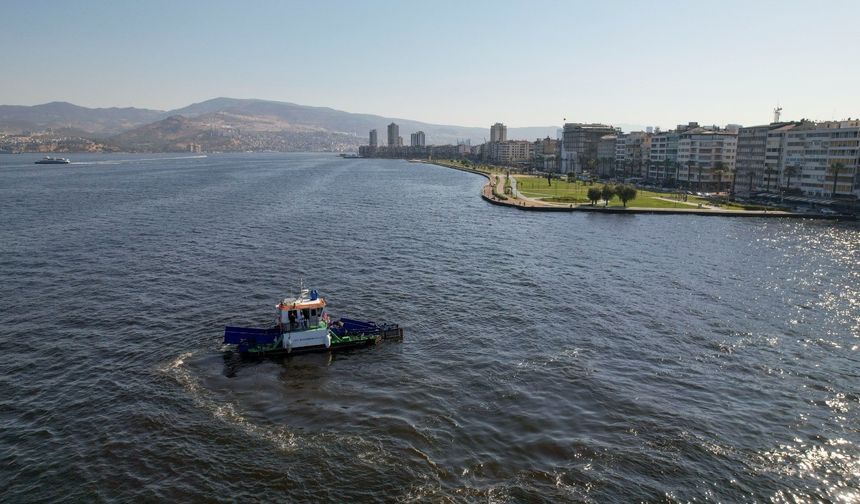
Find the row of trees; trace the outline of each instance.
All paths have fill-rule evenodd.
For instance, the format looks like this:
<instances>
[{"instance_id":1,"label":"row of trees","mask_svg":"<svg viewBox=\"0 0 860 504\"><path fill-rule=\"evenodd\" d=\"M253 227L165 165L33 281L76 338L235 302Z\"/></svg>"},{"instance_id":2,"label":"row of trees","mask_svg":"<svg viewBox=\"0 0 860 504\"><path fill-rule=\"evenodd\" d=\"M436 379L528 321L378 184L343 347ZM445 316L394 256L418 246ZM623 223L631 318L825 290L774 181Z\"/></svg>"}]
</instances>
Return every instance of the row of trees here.
<instances>
[{"instance_id":1,"label":"row of trees","mask_svg":"<svg viewBox=\"0 0 860 504\"><path fill-rule=\"evenodd\" d=\"M723 174L731 173L730 192L734 195L737 175L734 171L729 170L727 165L721 161L716 161L710 169L713 178L716 183L716 190L720 191L724 186ZM658 179L669 185L676 185L679 181L680 170L684 165L679 162L668 160L653 163L662 167L663 178ZM695 169L696 175L696 191L702 191L702 177L704 168L701 164L697 165L693 160L686 162L686 186L692 189L691 175ZM788 165L783 169L782 174L785 179L785 190L791 190L791 179L801 174L801 165ZM829 166L829 173L833 178L831 196L835 196L839 174L845 170L845 165L839 161ZM621 175L626 178L631 175L641 173L642 162L637 163L627 161L621 163L623 170ZM779 170L770 166L765 166L762 172L765 185L765 192L770 192L773 175L779 175ZM616 174L615 158L604 158L599 161L605 166L612 167L612 173ZM753 180L756 175L756 171L750 171L743 175L749 177L749 189L752 193ZM645 161L646 174L650 171L651 161Z\"/></svg>"},{"instance_id":2,"label":"row of trees","mask_svg":"<svg viewBox=\"0 0 860 504\"><path fill-rule=\"evenodd\" d=\"M626 209L627 202L636 198L637 191L633 185L623 184L616 185L606 184L600 188L596 187L589 188L586 195L594 207L599 200L603 199L605 208L611 200L617 195Z\"/></svg>"}]
</instances>

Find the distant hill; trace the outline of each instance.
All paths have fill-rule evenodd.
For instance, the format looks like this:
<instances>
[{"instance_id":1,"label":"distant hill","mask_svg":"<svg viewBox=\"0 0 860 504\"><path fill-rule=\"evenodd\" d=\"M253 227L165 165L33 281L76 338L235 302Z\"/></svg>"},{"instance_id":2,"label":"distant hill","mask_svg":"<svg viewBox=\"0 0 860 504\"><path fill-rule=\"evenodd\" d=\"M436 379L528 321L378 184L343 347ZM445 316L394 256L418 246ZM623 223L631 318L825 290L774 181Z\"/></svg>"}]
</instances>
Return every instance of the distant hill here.
<instances>
[{"instance_id":1,"label":"distant hill","mask_svg":"<svg viewBox=\"0 0 860 504\"><path fill-rule=\"evenodd\" d=\"M483 142L484 138L489 136L489 125L485 128L466 127L451 125L440 125L399 118L392 118L368 114L351 113L325 107L315 107L283 102L249 99L217 98L172 111L169 113L187 116L192 116L218 112L226 112L246 116L273 117L290 124L355 135L365 139L371 129L377 129L381 141L386 138L388 124L392 122L398 123L400 134L408 144L410 134L417 131L425 131L427 144L446 144L468 139L474 144ZM511 139L521 139L532 140L549 136L555 139L557 126L541 127L509 128L507 136Z\"/></svg>"},{"instance_id":2,"label":"distant hill","mask_svg":"<svg viewBox=\"0 0 860 504\"><path fill-rule=\"evenodd\" d=\"M27 130L64 129L71 129L101 136L112 135L163 118L166 113L162 111L133 108L87 108L64 102L53 102L45 104L32 106L0 105L0 132L15 133Z\"/></svg>"},{"instance_id":3,"label":"distant hill","mask_svg":"<svg viewBox=\"0 0 860 504\"><path fill-rule=\"evenodd\" d=\"M118 149L129 151L156 152L181 152L198 148L204 151L278 151L282 152L303 151L355 151L362 141L353 135L328 131L324 129L291 124L272 116L251 116L230 112L216 112L190 117L174 115L162 120L136 128L112 137L109 142Z\"/></svg>"},{"instance_id":4,"label":"distant hill","mask_svg":"<svg viewBox=\"0 0 860 504\"><path fill-rule=\"evenodd\" d=\"M349 149L366 142L369 130L378 129L380 141L385 142L388 123L394 122L399 125L400 135L408 145L410 132L425 131L427 144L447 144L466 139L477 145L489 136L489 128L480 128L433 124L412 120L346 112L324 107L315 107L283 102L249 99L216 98L170 111L130 108L86 108L63 102L55 102L34 106L0 106L0 132L13 133L51 129L63 129L86 133L95 138L105 138L125 149L150 151L164 148L172 151L189 142L202 143L207 150L210 143L217 150L248 147L249 137L237 144L234 132L241 131L244 136L260 136L268 138L262 144L279 145L288 150L294 150L289 141L296 141L300 145L317 145L328 140L332 142L331 150ZM555 139L557 126L508 129L508 138L532 140L549 136Z\"/></svg>"}]
</instances>

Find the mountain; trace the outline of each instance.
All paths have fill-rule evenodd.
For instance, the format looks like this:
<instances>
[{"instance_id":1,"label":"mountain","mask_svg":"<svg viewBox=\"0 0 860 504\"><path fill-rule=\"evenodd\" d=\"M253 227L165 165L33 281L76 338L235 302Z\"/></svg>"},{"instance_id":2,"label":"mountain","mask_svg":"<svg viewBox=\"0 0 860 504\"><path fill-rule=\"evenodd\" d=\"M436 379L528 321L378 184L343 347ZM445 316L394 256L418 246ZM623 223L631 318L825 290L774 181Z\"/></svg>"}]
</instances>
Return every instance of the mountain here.
<instances>
[{"instance_id":1,"label":"mountain","mask_svg":"<svg viewBox=\"0 0 860 504\"><path fill-rule=\"evenodd\" d=\"M49 129L73 129L100 136L109 136L163 118L165 113L161 111L135 108L87 108L64 102L52 102L40 105L26 106L0 105L0 132L15 133L26 130L35 131Z\"/></svg>"},{"instance_id":2,"label":"mountain","mask_svg":"<svg viewBox=\"0 0 860 504\"><path fill-rule=\"evenodd\" d=\"M481 143L484 137L489 136L489 125L485 128L466 127L451 125L440 125L400 118L392 118L368 114L351 113L325 107L308 106L285 102L250 99L217 98L172 111L171 114L190 116L221 112L250 116L275 118L293 125L298 125L354 135L365 139L371 129L377 129L380 139L387 138L387 125L392 122L398 123L401 137L408 143L410 133L424 130L428 144L452 144L460 140L470 139L473 143ZM521 139L532 140L549 136L555 139L557 126L541 127L509 128L507 136L511 139Z\"/></svg>"},{"instance_id":3,"label":"mountain","mask_svg":"<svg viewBox=\"0 0 860 504\"><path fill-rule=\"evenodd\" d=\"M112 137L109 142L117 148L128 151L159 152L181 152L197 149L209 152L216 151L278 151L282 152L303 151L347 151L356 150L361 142L357 136L300 125L295 125L271 116L252 116L239 114L235 112L214 112L191 117L173 115L159 121L139 127Z\"/></svg>"},{"instance_id":4,"label":"mountain","mask_svg":"<svg viewBox=\"0 0 860 504\"><path fill-rule=\"evenodd\" d=\"M242 146L247 147L255 142L246 136L262 136L268 138L260 144L281 146L288 150L294 150L289 141L297 141L301 145L319 145L327 139L332 142L331 150L340 150L335 145L352 148L366 142L370 129L377 129L381 141L387 138L387 124L394 122L399 125L400 135L408 145L410 132L424 131L428 144L452 144L460 140L470 140L474 144L481 143L489 134L489 127L481 128L431 124L412 120L346 112L330 108L300 105L292 103L252 99L222 98L208 100L170 111L130 108L86 108L63 102L55 102L34 106L0 106L0 133L19 133L23 131L74 130L81 136L107 139L125 149L152 151L159 148L174 150L188 143L201 143L206 150L211 143L213 150L241 148L225 138L236 138L239 130L243 136ZM556 126L523 128L509 128L507 138L531 140L548 136L556 138Z\"/></svg>"}]
</instances>

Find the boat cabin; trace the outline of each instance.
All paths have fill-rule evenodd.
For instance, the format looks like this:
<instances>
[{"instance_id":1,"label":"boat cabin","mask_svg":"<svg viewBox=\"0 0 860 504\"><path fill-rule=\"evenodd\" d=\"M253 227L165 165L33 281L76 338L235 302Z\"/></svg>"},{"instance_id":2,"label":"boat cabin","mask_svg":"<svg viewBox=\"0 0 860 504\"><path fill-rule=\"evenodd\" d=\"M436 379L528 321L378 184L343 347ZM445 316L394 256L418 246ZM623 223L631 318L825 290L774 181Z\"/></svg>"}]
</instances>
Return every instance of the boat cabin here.
<instances>
[{"instance_id":1,"label":"boat cabin","mask_svg":"<svg viewBox=\"0 0 860 504\"><path fill-rule=\"evenodd\" d=\"M319 296L316 290L302 289L299 297L295 298L284 298L276 307L278 310L278 325L282 328L282 332L299 331L319 328L320 324L325 325L326 319L324 312L326 304L325 299Z\"/></svg>"}]
</instances>

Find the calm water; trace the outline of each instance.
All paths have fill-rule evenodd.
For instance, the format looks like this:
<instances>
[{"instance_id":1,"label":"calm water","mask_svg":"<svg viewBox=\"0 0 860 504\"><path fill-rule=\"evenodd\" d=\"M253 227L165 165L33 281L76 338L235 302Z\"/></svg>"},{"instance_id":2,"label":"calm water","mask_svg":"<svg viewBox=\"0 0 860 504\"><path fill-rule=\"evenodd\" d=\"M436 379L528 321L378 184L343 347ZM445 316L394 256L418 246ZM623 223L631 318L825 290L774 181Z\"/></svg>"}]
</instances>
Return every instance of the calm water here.
<instances>
[{"instance_id":1,"label":"calm water","mask_svg":"<svg viewBox=\"0 0 860 504\"><path fill-rule=\"evenodd\" d=\"M860 500L860 232L857 227L812 221L526 213L487 205L478 196L483 179L472 174L396 161L343 160L331 155L248 155L196 157L73 156L78 165L36 167L36 156L0 156L0 386L0 490L3 502L66 501L412 501L557 502L702 501L848 502ZM295 291L300 278L327 297L332 314L398 321L406 328L406 340L348 353L243 362L221 351L223 325L263 325L271 320L275 300Z\"/></svg>"}]
</instances>

